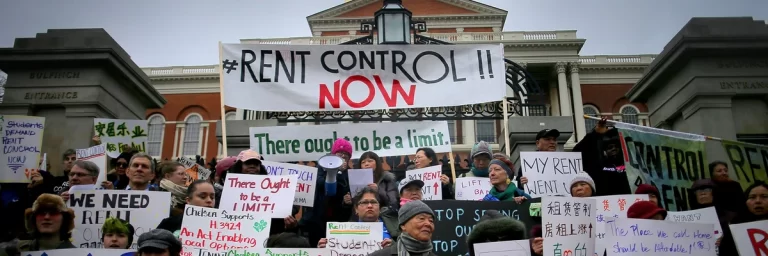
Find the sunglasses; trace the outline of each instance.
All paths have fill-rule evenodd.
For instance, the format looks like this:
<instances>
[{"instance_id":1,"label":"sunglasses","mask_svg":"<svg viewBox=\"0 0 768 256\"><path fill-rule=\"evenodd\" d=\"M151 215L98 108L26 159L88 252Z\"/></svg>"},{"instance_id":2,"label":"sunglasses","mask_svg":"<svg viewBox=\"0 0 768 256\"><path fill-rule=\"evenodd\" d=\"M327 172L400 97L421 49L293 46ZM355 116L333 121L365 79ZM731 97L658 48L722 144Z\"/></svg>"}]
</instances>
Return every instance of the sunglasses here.
<instances>
[{"instance_id":1,"label":"sunglasses","mask_svg":"<svg viewBox=\"0 0 768 256\"><path fill-rule=\"evenodd\" d=\"M128 166L128 163L117 163L118 168L119 167L123 167L124 168Z\"/></svg>"}]
</instances>

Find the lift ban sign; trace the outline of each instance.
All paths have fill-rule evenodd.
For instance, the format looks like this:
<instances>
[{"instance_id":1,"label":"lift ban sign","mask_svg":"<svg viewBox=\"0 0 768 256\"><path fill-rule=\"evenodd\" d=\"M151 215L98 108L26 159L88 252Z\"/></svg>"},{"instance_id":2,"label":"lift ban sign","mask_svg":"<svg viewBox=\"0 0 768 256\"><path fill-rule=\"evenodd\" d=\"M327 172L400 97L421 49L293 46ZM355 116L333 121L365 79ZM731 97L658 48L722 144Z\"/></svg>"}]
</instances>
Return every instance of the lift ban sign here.
<instances>
[{"instance_id":1,"label":"lift ban sign","mask_svg":"<svg viewBox=\"0 0 768 256\"><path fill-rule=\"evenodd\" d=\"M325 45L321 46L291 45L223 44L223 53L221 66L225 104L233 107L266 111L366 110L452 106L499 101L505 94L505 74L502 45L400 45Z\"/></svg>"}]
</instances>

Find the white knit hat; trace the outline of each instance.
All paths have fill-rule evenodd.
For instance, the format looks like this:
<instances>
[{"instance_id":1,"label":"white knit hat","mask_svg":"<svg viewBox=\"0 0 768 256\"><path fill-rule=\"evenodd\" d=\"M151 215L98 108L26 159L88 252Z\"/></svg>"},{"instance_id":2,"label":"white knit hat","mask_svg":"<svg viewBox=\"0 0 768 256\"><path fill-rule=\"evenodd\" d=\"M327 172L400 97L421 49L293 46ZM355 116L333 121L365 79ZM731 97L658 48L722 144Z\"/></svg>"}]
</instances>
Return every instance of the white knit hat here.
<instances>
[{"instance_id":1,"label":"white knit hat","mask_svg":"<svg viewBox=\"0 0 768 256\"><path fill-rule=\"evenodd\" d=\"M571 181L570 186L571 191L572 189L576 183L581 182L585 182L591 186L593 197L596 192L595 184L593 179L586 173L580 173Z\"/></svg>"}]
</instances>

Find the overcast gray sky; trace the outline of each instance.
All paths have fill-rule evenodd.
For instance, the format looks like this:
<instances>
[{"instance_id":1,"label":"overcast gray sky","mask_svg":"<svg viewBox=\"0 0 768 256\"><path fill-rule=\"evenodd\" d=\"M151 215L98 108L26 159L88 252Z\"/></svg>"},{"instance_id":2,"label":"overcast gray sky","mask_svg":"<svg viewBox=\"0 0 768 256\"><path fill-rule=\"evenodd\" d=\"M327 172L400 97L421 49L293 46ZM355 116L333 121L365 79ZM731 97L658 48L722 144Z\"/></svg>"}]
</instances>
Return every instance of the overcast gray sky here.
<instances>
[{"instance_id":1,"label":"overcast gray sky","mask_svg":"<svg viewBox=\"0 0 768 256\"><path fill-rule=\"evenodd\" d=\"M139 66L146 67L180 65L214 65L218 59L217 42L236 43L239 39L310 36L306 16L342 3L343 0L82 0L0 0L0 47L11 47L16 37L31 37L52 28L105 28L128 53ZM750 16L763 20L768 19L768 1L764 0L478 0L483 3L509 11L504 31L560 30L578 30L578 37L587 39L581 55L658 53L671 38L691 17Z\"/></svg>"}]
</instances>

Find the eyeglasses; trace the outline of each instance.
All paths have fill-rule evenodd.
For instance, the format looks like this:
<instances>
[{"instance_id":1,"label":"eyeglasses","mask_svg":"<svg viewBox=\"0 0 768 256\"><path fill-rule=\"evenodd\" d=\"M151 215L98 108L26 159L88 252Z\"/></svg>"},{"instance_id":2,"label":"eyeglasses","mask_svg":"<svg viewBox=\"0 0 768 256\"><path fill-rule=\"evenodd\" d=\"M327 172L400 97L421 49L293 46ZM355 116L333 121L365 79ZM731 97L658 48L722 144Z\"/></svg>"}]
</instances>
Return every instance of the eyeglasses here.
<instances>
[{"instance_id":1,"label":"eyeglasses","mask_svg":"<svg viewBox=\"0 0 768 256\"><path fill-rule=\"evenodd\" d=\"M67 161L75 161L76 159L76 157L68 157L63 160Z\"/></svg>"},{"instance_id":2,"label":"eyeglasses","mask_svg":"<svg viewBox=\"0 0 768 256\"><path fill-rule=\"evenodd\" d=\"M117 163L117 166L120 167L124 168L128 166L128 163L124 163L125 162L121 163Z\"/></svg>"},{"instance_id":3,"label":"eyeglasses","mask_svg":"<svg viewBox=\"0 0 768 256\"><path fill-rule=\"evenodd\" d=\"M358 202L358 205L372 205L374 206L379 205L379 202L375 200L364 200L366 201L362 201Z\"/></svg>"}]
</instances>

